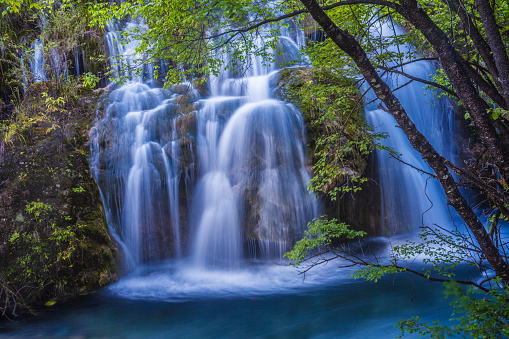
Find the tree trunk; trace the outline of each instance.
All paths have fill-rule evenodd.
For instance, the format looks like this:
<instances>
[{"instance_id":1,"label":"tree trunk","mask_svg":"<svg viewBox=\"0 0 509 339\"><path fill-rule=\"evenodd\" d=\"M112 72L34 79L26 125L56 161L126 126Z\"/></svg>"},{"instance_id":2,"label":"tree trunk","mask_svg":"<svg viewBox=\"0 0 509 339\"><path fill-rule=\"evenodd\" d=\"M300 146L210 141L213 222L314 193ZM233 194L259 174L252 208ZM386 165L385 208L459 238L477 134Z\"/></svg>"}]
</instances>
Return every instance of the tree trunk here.
<instances>
[{"instance_id":1,"label":"tree trunk","mask_svg":"<svg viewBox=\"0 0 509 339\"><path fill-rule=\"evenodd\" d=\"M460 0L444 0L444 2L453 11L458 14L464 30L470 37L477 51L486 65L487 69L493 77L497 86L501 89L501 84L498 80L498 72L494 58L490 47L481 34L474 23L471 19L469 14ZM506 101L506 107L508 103ZM504 106L499 103L500 106Z\"/></svg>"},{"instance_id":2,"label":"tree trunk","mask_svg":"<svg viewBox=\"0 0 509 339\"><path fill-rule=\"evenodd\" d=\"M449 42L447 35L437 26L415 0L401 0L401 5L394 8L407 20L423 34L433 47L439 58L440 62L472 120L481 139L496 164L503 179L509 183L509 148L501 139L491 121L491 116L488 112L489 106L482 98L468 77L464 76L469 72L464 66L464 60Z\"/></svg>"}]
</instances>

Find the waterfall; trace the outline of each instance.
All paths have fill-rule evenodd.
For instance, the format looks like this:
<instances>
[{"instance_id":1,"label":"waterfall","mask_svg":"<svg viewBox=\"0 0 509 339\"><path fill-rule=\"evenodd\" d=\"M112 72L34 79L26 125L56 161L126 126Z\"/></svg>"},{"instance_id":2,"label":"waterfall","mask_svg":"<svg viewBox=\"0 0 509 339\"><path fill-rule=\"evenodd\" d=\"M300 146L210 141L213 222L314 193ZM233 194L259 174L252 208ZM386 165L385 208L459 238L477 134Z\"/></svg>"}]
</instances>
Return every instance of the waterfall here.
<instances>
[{"instance_id":1,"label":"waterfall","mask_svg":"<svg viewBox=\"0 0 509 339\"><path fill-rule=\"evenodd\" d=\"M31 53L29 63L33 78L31 83L43 82L47 82L46 69L47 66L50 73L55 78L57 78L63 74L67 82L69 78L68 65L68 61L65 53L61 54L58 47L50 47L46 46L46 54L45 51L45 45L43 37L39 36L31 45ZM46 18L43 14L40 18L40 26L43 28L47 25ZM77 69L77 74L79 77L79 69ZM76 48L74 48L75 52Z\"/></svg>"},{"instance_id":2,"label":"waterfall","mask_svg":"<svg viewBox=\"0 0 509 339\"><path fill-rule=\"evenodd\" d=\"M180 237L179 196L180 177L178 163L182 140L178 140L177 129L179 119L173 119L176 114L175 95L168 90L152 88L145 84L136 81L132 81L112 92L109 97L111 101L106 110L106 117L96 124L98 131L95 135L92 165L95 170L97 180L102 185L103 195L107 197L105 203L110 213L109 221L128 249L127 257L131 266L135 267L143 262L161 259L170 255L181 256ZM100 153L106 149L106 153Z\"/></svg>"},{"instance_id":3,"label":"waterfall","mask_svg":"<svg viewBox=\"0 0 509 339\"><path fill-rule=\"evenodd\" d=\"M55 77L59 76L63 74L66 80L68 80L68 68L66 56L59 53L58 48L52 48L48 51L48 55L45 57L44 44L43 40L40 36L31 46L33 53L29 63L33 78L32 83L45 82L47 81L46 70L46 63Z\"/></svg>"},{"instance_id":4,"label":"waterfall","mask_svg":"<svg viewBox=\"0 0 509 339\"><path fill-rule=\"evenodd\" d=\"M121 31L132 32L135 30L143 31L146 27L142 22L129 22L122 26L115 21L112 22L108 22L106 26L106 44L109 50L110 64L111 67L114 71L114 76L123 80L128 80L140 82L143 82L144 77L143 70L143 62L144 56L136 52L136 49L140 42L134 38L129 41L123 41ZM148 72L152 73L152 67ZM149 76L150 80L153 77Z\"/></svg>"},{"instance_id":5,"label":"waterfall","mask_svg":"<svg viewBox=\"0 0 509 339\"><path fill-rule=\"evenodd\" d=\"M75 46L74 48L73 46L74 61L74 65L75 73L78 78L83 74L87 73L88 72L86 63L85 61L84 52L81 46Z\"/></svg>"},{"instance_id":6,"label":"waterfall","mask_svg":"<svg viewBox=\"0 0 509 339\"><path fill-rule=\"evenodd\" d=\"M401 155L401 160L407 163L406 165L391 157L387 151L378 151L376 156L379 175L379 180L382 192L382 228L386 235L412 231L421 225L433 225L448 226L451 222L444 194L439 182L416 170L417 168L430 173L434 173L421 156L410 144L406 136L398 126L394 118L388 113L376 107L376 97L371 90L364 100L371 103L366 106L366 118L376 131L388 133L389 137L381 141L384 146L392 148ZM410 118L415 124L418 130L425 135L436 150L451 160L454 153L453 129L454 115L452 110L444 99L436 99L425 84L414 81L407 84L409 79L402 75L395 74L385 76L385 80L392 89L397 89L396 94ZM428 61L418 61L397 68L405 73L415 77L430 80L436 71L432 63ZM397 35L403 33L399 27L393 27L389 23L385 23L376 28L382 37L392 36L395 30ZM405 45L399 47L401 51L412 51L411 46Z\"/></svg>"},{"instance_id":7,"label":"waterfall","mask_svg":"<svg viewBox=\"0 0 509 339\"><path fill-rule=\"evenodd\" d=\"M241 246L241 233L244 228L254 243L255 253L264 258L280 258L289 248L291 241L301 236L307 224L316 214L316 200L307 191L307 182L311 179L305 168L305 153L302 140L303 134L303 125L299 113L294 107L279 101L265 98L256 87L267 90L269 76L262 77L257 77L253 87L247 85L247 92L252 93L244 104L234 112L221 133L217 132L219 124L214 116L207 118L202 147L209 150L203 160L208 161L207 170L201 181L195 213L201 214L195 246L194 254L196 259L203 264L212 265L222 262L236 263L230 259L239 254ZM225 101L213 99L204 110L203 114L210 114L211 106L220 105ZM215 232L222 232L225 238L209 236ZM230 248L224 241L234 245ZM248 84L254 79L247 79ZM232 100L239 101L235 96Z\"/></svg>"},{"instance_id":8,"label":"waterfall","mask_svg":"<svg viewBox=\"0 0 509 339\"><path fill-rule=\"evenodd\" d=\"M305 133L302 116L295 106L272 98L272 88L278 77L277 67L298 58L298 42L302 43L302 34L290 31L278 41L283 54L275 52L276 66L266 66L260 57L252 57L244 78L224 70L219 77L209 78L210 96L205 98L188 82L165 89L159 88L157 79L153 79L150 67L140 68L139 61L143 56L135 52L138 42L133 39L123 46L118 24L108 24L106 40L110 53L112 67L119 76L129 79L123 86L113 91L103 103L105 115L95 126L91 134L91 167L101 189L111 232L121 243L131 268L160 259L190 255L196 267L238 268L244 257L280 260L293 242L301 237L308 224L318 213L317 200L307 189L310 176L306 168ZM143 28L140 23L128 22L123 30ZM257 42L260 48L264 42L260 37Z\"/></svg>"}]
</instances>

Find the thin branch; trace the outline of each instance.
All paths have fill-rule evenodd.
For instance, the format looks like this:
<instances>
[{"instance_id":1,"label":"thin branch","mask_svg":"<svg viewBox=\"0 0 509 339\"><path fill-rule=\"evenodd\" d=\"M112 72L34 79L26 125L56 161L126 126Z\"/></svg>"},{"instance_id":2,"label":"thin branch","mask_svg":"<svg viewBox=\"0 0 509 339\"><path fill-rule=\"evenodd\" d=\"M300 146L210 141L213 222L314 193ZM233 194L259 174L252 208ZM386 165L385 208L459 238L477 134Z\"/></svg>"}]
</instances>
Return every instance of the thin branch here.
<instances>
[{"instance_id":1,"label":"thin branch","mask_svg":"<svg viewBox=\"0 0 509 339\"><path fill-rule=\"evenodd\" d=\"M327 263L338 258L345 260L351 263L348 267L359 266L368 266L382 269L387 268L393 268L411 273L417 276L427 279L428 281L439 282L456 282L460 284L473 286L479 289L489 293L489 289L483 287L474 281L460 280L432 277L420 272L407 267L400 266L396 264L387 265L369 262L358 257L350 253L339 250L328 250L320 253L320 259L316 260L316 255L308 260L315 260L304 270L299 272L299 274L306 274L309 270L318 265L326 264ZM327 253L333 253L333 256L326 258L322 256Z\"/></svg>"},{"instance_id":2,"label":"thin branch","mask_svg":"<svg viewBox=\"0 0 509 339\"><path fill-rule=\"evenodd\" d=\"M402 75L410 79L429 85L438 88L447 93L453 96L458 97L458 95L453 91L446 87L435 82L429 81L421 78L415 77L409 74L402 71L396 70L396 69L383 66L379 66L377 67L385 71Z\"/></svg>"},{"instance_id":3,"label":"thin branch","mask_svg":"<svg viewBox=\"0 0 509 339\"><path fill-rule=\"evenodd\" d=\"M423 174L429 175L431 177L435 179L438 179L437 175L423 170L413 165L402 160L402 159L391 154L390 157L414 169Z\"/></svg>"},{"instance_id":4,"label":"thin branch","mask_svg":"<svg viewBox=\"0 0 509 339\"><path fill-rule=\"evenodd\" d=\"M254 24L248 26L243 28L229 30L218 34L207 37L204 39L214 39L225 35L234 34L225 41L230 42L236 35L243 33L253 30L257 29L266 24L278 22L287 19L303 14L310 12L306 9L303 9L295 11L274 18L266 19ZM381 6L385 6L391 8L399 8L400 5L389 1L381 0L346 0L325 6L321 6L322 10L326 11L342 6L364 4L369 4Z\"/></svg>"}]
</instances>

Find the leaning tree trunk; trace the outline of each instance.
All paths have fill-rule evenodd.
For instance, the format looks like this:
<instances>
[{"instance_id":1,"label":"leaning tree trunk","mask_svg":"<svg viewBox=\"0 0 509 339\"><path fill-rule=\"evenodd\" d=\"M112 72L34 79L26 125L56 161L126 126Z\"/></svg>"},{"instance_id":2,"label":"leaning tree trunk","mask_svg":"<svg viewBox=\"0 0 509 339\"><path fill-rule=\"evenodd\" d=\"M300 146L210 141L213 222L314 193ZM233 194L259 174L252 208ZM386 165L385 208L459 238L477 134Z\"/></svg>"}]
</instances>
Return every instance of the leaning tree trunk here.
<instances>
[{"instance_id":1,"label":"leaning tree trunk","mask_svg":"<svg viewBox=\"0 0 509 339\"><path fill-rule=\"evenodd\" d=\"M471 17L460 0L444 0L444 3L454 12L459 16L464 30L472 40L475 47L485 64L488 71L492 76L497 86L500 88L502 87L500 82L496 63L491 48L479 31L477 27L472 20ZM508 103L504 100L502 101L491 98L499 105L507 108ZM502 95L497 92L501 99Z\"/></svg>"}]
</instances>

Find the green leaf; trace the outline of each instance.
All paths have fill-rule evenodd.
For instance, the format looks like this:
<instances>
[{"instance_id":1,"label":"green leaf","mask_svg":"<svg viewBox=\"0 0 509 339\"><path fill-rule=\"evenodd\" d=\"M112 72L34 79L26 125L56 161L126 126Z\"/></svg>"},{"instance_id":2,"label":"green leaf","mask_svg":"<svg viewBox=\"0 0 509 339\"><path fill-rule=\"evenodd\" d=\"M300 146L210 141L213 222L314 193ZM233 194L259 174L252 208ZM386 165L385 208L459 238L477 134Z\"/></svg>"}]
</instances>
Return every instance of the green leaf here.
<instances>
[{"instance_id":1,"label":"green leaf","mask_svg":"<svg viewBox=\"0 0 509 339\"><path fill-rule=\"evenodd\" d=\"M16 232L11 236L9 241L12 243L18 239L20 235L18 232Z\"/></svg>"}]
</instances>

